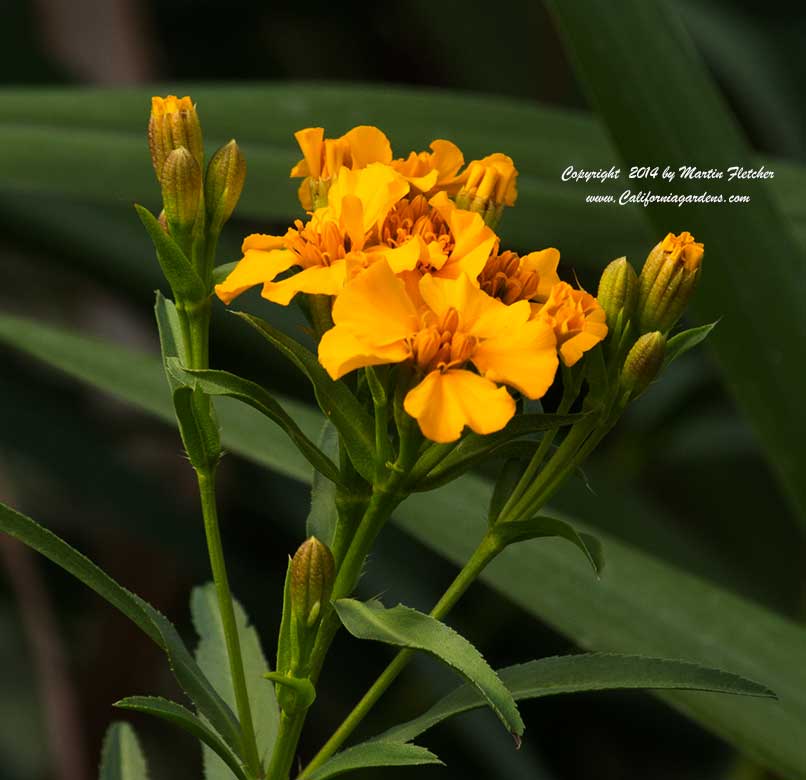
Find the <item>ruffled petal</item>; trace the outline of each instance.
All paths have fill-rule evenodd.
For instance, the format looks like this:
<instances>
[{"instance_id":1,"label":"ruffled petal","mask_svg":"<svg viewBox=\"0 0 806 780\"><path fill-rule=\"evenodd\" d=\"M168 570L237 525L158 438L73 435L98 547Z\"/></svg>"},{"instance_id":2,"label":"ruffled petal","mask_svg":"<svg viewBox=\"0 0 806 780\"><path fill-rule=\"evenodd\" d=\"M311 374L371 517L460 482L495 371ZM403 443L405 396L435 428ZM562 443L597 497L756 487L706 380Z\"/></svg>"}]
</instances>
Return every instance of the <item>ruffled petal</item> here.
<instances>
[{"instance_id":1,"label":"ruffled petal","mask_svg":"<svg viewBox=\"0 0 806 780\"><path fill-rule=\"evenodd\" d=\"M386 135L379 128L372 126L356 126L346 133L342 138L349 145L353 168L363 168L374 162L389 164L392 160L392 152L391 145Z\"/></svg>"},{"instance_id":2,"label":"ruffled petal","mask_svg":"<svg viewBox=\"0 0 806 780\"><path fill-rule=\"evenodd\" d=\"M481 373L492 381L514 387L531 399L541 398L553 383L558 366L555 335L551 326L540 320L532 320L506 334L482 341L475 349L472 360Z\"/></svg>"},{"instance_id":3,"label":"ruffled petal","mask_svg":"<svg viewBox=\"0 0 806 780\"><path fill-rule=\"evenodd\" d=\"M445 372L432 371L414 388L407 394L404 403L405 411L417 420L423 434L432 441L443 443L457 440L466 426L480 434L488 434L502 429L515 414L515 402L504 387L498 387L490 380L466 370L449 370Z\"/></svg>"},{"instance_id":4,"label":"ruffled petal","mask_svg":"<svg viewBox=\"0 0 806 780\"><path fill-rule=\"evenodd\" d=\"M593 348L606 337L608 330L606 325L602 323L591 322L587 322L584 330L568 339L563 342L559 348L559 352L564 364L568 367L572 366L582 358L583 353Z\"/></svg>"},{"instance_id":5,"label":"ruffled petal","mask_svg":"<svg viewBox=\"0 0 806 780\"><path fill-rule=\"evenodd\" d=\"M287 270L298 261L297 256L289 250L277 249L270 251L264 251L254 249L246 251L245 255L223 282L215 286L215 293L225 304L229 304L238 296L253 286L271 281L280 273Z\"/></svg>"},{"instance_id":6,"label":"ruffled petal","mask_svg":"<svg viewBox=\"0 0 806 780\"><path fill-rule=\"evenodd\" d=\"M244 254L250 250L258 250L267 251L284 248L284 237L280 236L264 234L251 234L246 236L242 243L241 250Z\"/></svg>"},{"instance_id":7,"label":"ruffled petal","mask_svg":"<svg viewBox=\"0 0 806 780\"><path fill-rule=\"evenodd\" d=\"M291 177L302 176L310 176L314 178L321 178L322 151L324 135L324 129L319 127L298 130L294 135L302 151L304 159L291 170Z\"/></svg>"},{"instance_id":8,"label":"ruffled petal","mask_svg":"<svg viewBox=\"0 0 806 780\"><path fill-rule=\"evenodd\" d=\"M338 379L351 371L361 367L401 362L410 356L410 351L403 341L380 347L373 347L360 340L346 327L336 326L325 333L320 341L318 351L319 361L333 379Z\"/></svg>"},{"instance_id":9,"label":"ruffled petal","mask_svg":"<svg viewBox=\"0 0 806 780\"><path fill-rule=\"evenodd\" d=\"M442 139L438 139L433 141L430 145L433 155L431 161L432 165L439 173L439 181L441 182L455 176L464 163L464 158L462 153L457 145L450 141Z\"/></svg>"},{"instance_id":10,"label":"ruffled petal","mask_svg":"<svg viewBox=\"0 0 806 780\"><path fill-rule=\"evenodd\" d=\"M282 305L288 305L295 295L300 292L311 294L318 294L334 296L339 294L344 286L346 275L346 263L343 258L336 261L329 266L313 266L303 270L279 282L268 282L264 285L261 296L273 302Z\"/></svg>"}]
</instances>

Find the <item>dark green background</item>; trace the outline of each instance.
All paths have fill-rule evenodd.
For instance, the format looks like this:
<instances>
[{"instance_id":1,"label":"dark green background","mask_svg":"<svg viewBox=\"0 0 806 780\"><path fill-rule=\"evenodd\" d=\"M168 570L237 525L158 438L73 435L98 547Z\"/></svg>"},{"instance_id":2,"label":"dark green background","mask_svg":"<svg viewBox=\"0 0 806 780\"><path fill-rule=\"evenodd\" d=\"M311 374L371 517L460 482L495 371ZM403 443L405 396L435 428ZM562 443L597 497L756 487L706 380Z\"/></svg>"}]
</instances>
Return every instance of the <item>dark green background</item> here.
<instances>
[{"instance_id":1,"label":"dark green background","mask_svg":"<svg viewBox=\"0 0 806 780\"><path fill-rule=\"evenodd\" d=\"M4 9L0 38L0 85L118 84L157 81L181 92L181 83L298 79L385 82L465 90L584 110L586 105L551 19L540 4L512 0L491 4L404 2L373 7L357 2L277 6L251 2L164 2L94 3L77 1L66 11L52 2L14 2ZM737 412L708 350L686 356L630 413L580 479L568 485L556 504L650 552L798 619L803 615L803 541L793 514L745 419ZM0 375L0 496L69 539L187 629L186 593L208 577L193 480L174 431L5 350ZM0 578L0 780L91 777L113 701L129 693L174 693L160 654L122 618L59 571L17 548L8 550L13 576ZM439 728L427 741L450 768L382 772L382 777L527 778L558 780L762 778L719 741L647 695L602 694L526 703L527 742L518 755L487 712ZM129 208L103 209L82 200L0 192L0 305L7 311L70 325L136 346L157 348L150 303L160 279L147 241ZM802 89L806 73L801 54L806 17L785 2L701 2L674 3L754 148L766 156L806 163ZM233 585L273 652L284 558L301 541L308 499L302 487L231 456L220 470L220 493ZM564 640L482 587L476 587L451 619L498 666L572 649ZM449 580L453 569L391 527L371 560L362 592L428 609ZM77 708L76 728L86 773L68 775L58 763L60 737L49 738L43 720L43 691L20 614L23 603L51 649L60 647ZM309 757L389 657L384 648L337 641L321 697L300 749ZM214 362L308 400L308 390L290 368L221 314L214 342ZM193 742L143 718L136 719L157 780L198 778L201 766ZM369 733L415 713L453 682L425 660L415 664L384 702ZM591 286L608 257L581 241L566 256L566 271ZM63 211L74 229L58 234L38 229L37 213ZM253 294L250 307L295 330L301 320L292 312L272 311ZM236 247L239 235L282 226L243 221L234 223L226 247ZM49 626L37 597L39 587L56 620ZM802 387L780 387L781 394L802 394ZM716 306L704 315L715 320L722 314ZM557 159L558 172L573 160Z\"/></svg>"}]
</instances>

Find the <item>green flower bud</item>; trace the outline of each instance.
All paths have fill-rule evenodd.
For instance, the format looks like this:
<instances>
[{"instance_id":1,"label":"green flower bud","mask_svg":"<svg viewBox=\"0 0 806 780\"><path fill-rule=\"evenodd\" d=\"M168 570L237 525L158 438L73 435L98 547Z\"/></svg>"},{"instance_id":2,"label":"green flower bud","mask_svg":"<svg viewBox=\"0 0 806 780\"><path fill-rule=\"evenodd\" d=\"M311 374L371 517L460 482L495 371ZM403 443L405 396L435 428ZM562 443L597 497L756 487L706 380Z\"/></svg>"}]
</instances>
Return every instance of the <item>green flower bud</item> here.
<instances>
[{"instance_id":1,"label":"green flower bud","mask_svg":"<svg viewBox=\"0 0 806 780\"><path fill-rule=\"evenodd\" d=\"M291 603L292 613L300 629L304 631L313 629L320 619L324 605L329 602L335 578L335 562L330 549L315 537L311 537L299 547L291 562Z\"/></svg>"},{"instance_id":2,"label":"green flower bud","mask_svg":"<svg viewBox=\"0 0 806 780\"><path fill-rule=\"evenodd\" d=\"M660 331L654 331L643 335L637 340L628 353L621 373L620 382L623 389L628 393L630 398L635 398L645 390L657 375L662 366L665 354L666 344L666 338Z\"/></svg>"},{"instance_id":3,"label":"green flower bud","mask_svg":"<svg viewBox=\"0 0 806 780\"><path fill-rule=\"evenodd\" d=\"M187 148L181 147L170 152L163 167L161 182L165 215L172 235L181 243L181 238L191 232L199 214L202 189L202 176L200 167Z\"/></svg>"},{"instance_id":4,"label":"green flower bud","mask_svg":"<svg viewBox=\"0 0 806 780\"><path fill-rule=\"evenodd\" d=\"M638 277L634 269L624 256L611 262L604 270L600 279L597 296L597 300L604 310L608 327L612 334L616 330L618 322L625 323L632 319L636 307L638 290Z\"/></svg>"},{"instance_id":5,"label":"green flower bud","mask_svg":"<svg viewBox=\"0 0 806 780\"><path fill-rule=\"evenodd\" d=\"M639 332L644 333L656 330L667 334L678 321L689 301L697 283L704 251L702 243L697 243L689 232L683 232L679 236L669 233L649 254L639 277L637 321Z\"/></svg>"},{"instance_id":6,"label":"green flower bud","mask_svg":"<svg viewBox=\"0 0 806 780\"><path fill-rule=\"evenodd\" d=\"M171 95L164 98L152 97L152 109L148 126L148 137L152 160L157 179L161 183L163 168L171 152L180 147L188 149L201 170L203 166L204 153L201 127L195 106L188 95L182 98Z\"/></svg>"},{"instance_id":7,"label":"green flower bud","mask_svg":"<svg viewBox=\"0 0 806 780\"><path fill-rule=\"evenodd\" d=\"M236 142L232 140L215 152L208 166L205 184L205 192L206 204L211 230L217 233L230 217L240 197L244 184L246 173L246 162Z\"/></svg>"}]
</instances>

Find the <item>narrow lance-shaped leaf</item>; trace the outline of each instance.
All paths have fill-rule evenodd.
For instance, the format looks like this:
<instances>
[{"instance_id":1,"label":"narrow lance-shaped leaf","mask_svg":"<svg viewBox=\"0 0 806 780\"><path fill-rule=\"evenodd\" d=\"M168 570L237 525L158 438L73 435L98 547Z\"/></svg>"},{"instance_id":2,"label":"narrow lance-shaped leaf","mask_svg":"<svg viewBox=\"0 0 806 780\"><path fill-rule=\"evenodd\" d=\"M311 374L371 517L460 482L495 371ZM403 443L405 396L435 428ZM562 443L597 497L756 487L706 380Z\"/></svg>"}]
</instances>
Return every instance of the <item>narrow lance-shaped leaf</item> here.
<instances>
[{"instance_id":1,"label":"narrow lance-shaped leaf","mask_svg":"<svg viewBox=\"0 0 806 780\"><path fill-rule=\"evenodd\" d=\"M498 674L517 701L581 692L616 690L676 689L762 697L774 697L773 693L763 686L733 674L682 661L627 655L593 653L545 658L499 670ZM486 701L473 686L465 684L444 697L419 717L390 729L377 737L379 741L409 741L446 719L486 705Z\"/></svg>"},{"instance_id":2,"label":"narrow lance-shaped leaf","mask_svg":"<svg viewBox=\"0 0 806 780\"><path fill-rule=\"evenodd\" d=\"M519 520L495 524L490 532L503 547L508 545L532 539L554 537L562 538L574 544L585 556L597 575L600 575L604 565L604 557L601 544L597 538L589 534L579 532L570 524L560 519L541 515L527 520Z\"/></svg>"},{"instance_id":3,"label":"narrow lance-shaped leaf","mask_svg":"<svg viewBox=\"0 0 806 780\"><path fill-rule=\"evenodd\" d=\"M676 334L668 340L664 360L664 367L668 366L670 363L690 350L702 343L710 334L715 327L717 323L715 322L706 325L684 330Z\"/></svg>"},{"instance_id":4,"label":"narrow lance-shaped leaf","mask_svg":"<svg viewBox=\"0 0 806 780\"><path fill-rule=\"evenodd\" d=\"M208 292L198 274L180 248L168 234L149 210L139 205L134 206L154 245L161 268L173 292L178 298L192 302L198 302L207 297Z\"/></svg>"},{"instance_id":5,"label":"narrow lance-shaped leaf","mask_svg":"<svg viewBox=\"0 0 806 780\"><path fill-rule=\"evenodd\" d=\"M190 734L212 750L225 762L238 780L248 780L247 776L239 762L230 750L222 741L217 734L195 715L184 707L172 701L157 697L134 696L122 699L114 705L119 708L148 714L169 722Z\"/></svg>"},{"instance_id":6,"label":"narrow lance-shaped leaf","mask_svg":"<svg viewBox=\"0 0 806 780\"><path fill-rule=\"evenodd\" d=\"M338 513L336 503L336 484L319 470L315 470L313 476L311 490L311 504L306 523L306 537L314 536L327 546L331 548L338 519ZM328 419L323 425L319 441L319 447L331 461L338 457L339 440L337 430Z\"/></svg>"},{"instance_id":7,"label":"narrow lance-shaped leaf","mask_svg":"<svg viewBox=\"0 0 806 780\"><path fill-rule=\"evenodd\" d=\"M326 780L355 770L379 767L400 766L412 766L442 763L435 755L426 749L416 745L392 741L374 741L359 745L338 753L311 773L306 775L306 780Z\"/></svg>"},{"instance_id":8,"label":"narrow lance-shaped leaf","mask_svg":"<svg viewBox=\"0 0 806 780\"><path fill-rule=\"evenodd\" d=\"M443 623L434 618L402 605L389 609L376 602L366 604L352 599L343 599L335 602L335 608L342 623L352 635L358 638L424 651L433 655L460 673L476 688L508 730L514 735L518 744L524 731L524 726L516 705L510 693L476 648L470 642Z\"/></svg>"},{"instance_id":9,"label":"narrow lance-shaped leaf","mask_svg":"<svg viewBox=\"0 0 806 780\"><path fill-rule=\"evenodd\" d=\"M149 780L147 763L138 739L134 730L128 723L116 722L110 725L104 738L99 773L99 780Z\"/></svg>"},{"instance_id":10,"label":"narrow lance-shaped leaf","mask_svg":"<svg viewBox=\"0 0 806 780\"><path fill-rule=\"evenodd\" d=\"M279 726L279 712L273 687L263 683L262 677L269 669L256 628L250 624L242 605L235 600L234 609L251 709L256 729L256 739L262 763L267 764L276 739ZM193 588L191 596L191 615L200 640L195 653L196 661L222 699L234 710L236 706L235 696L231 678L225 638L214 583ZM212 767L217 761L210 751L205 750L205 767L207 780L211 780L216 770Z\"/></svg>"}]
</instances>

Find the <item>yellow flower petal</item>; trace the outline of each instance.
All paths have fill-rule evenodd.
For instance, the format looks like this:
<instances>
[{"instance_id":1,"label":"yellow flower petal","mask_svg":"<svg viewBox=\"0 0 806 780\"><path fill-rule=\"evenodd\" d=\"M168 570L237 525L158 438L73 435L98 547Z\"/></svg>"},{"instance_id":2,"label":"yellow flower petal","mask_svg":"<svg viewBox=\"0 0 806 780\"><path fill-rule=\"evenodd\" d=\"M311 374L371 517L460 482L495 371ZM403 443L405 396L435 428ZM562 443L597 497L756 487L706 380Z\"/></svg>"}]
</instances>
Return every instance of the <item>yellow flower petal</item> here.
<instances>
[{"instance_id":1,"label":"yellow flower petal","mask_svg":"<svg viewBox=\"0 0 806 780\"><path fill-rule=\"evenodd\" d=\"M491 381L466 370L449 370L445 372L432 371L414 388L407 394L404 403L405 411L417 420L423 434L432 441L443 443L457 440L466 426L480 434L492 433L503 428L515 413L515 402L504 387L498 387Z\"/></svg>"},{"instance_id":2,"label":"yellow flower petal","mask_svg":"<svg viewBox=\"0 0 806 780\"><path fill-rule=\"evenodd\" d=\"M360 340L346 327L336 326L325 333L320 341L318 351L319 361L333 379L338 379L351 371L361 367L401 362L409 356L410 352L405 342L399 341L390 345L379 347L370 347L364 342Z\"/></svg>"},{"instance_id":3,"label":"yellow flower petal","mask_svg":"<svg viewBox=\"0 0 806 780\"><path fill-rule=\"evenodd\" d=\"M583 353L594 347L606 337L608 330L606 324L590 322L586 326L585 331L581 332L565 341L561 345L559 349L559 353L562 358L565 365L571 367L582 358Z\"/></svg>"},{"instance_id":4,"label":"yellow flower petal","mask_svg":"<svg viewBox=\"0 0 806 780\"><path fill-rule=\"evenodd\" d=\"M267 251L284 248L284 237L280 236L264 234L251 234L246 236L242 243L241 250L244 254L250 250L258 250Z\"/></svg>"},{"instance_id":5,"label":"yellow flower petal","mask_svg":"<svg viewBox=\"0 0 806 780\"><path fill-rule=\"evenodd\" d=\"M521 258L521 271L535 271L539 277L539 284L535 299L539 301L544 301L549 297L552 287L560 281L557 271L561 254L554 248L549 248L530 253Z\"/></svg>"},{"instance_id":6,"label":"yellow flower petal","mask_svg":"<svg viewBox=\"0 0 806 780\"><path fill-rule=\"evenodd\" d=\"M296 255L288 250L276 249L269 251L263 251L255 249L248 249L241 260L223 282L215 286L215 293L225 304L229 304L238 296L255 285L272 281L280 273L288 269L298 261Z\"/></svg>"},{"instance_id":7,"label":"yellow flower petal","mask_svg":"<svg viewBox=\"0 0 806 780\"><path fill-rule=\"evenodd\" d=\"M356 126L341 137L349 145L353 168L363 168L375 162L389 164L392 160L392 151L390 143L386 135L379 128L372 126Z\"/></svg>"},{"instance_id":8,"label":"yellow flower petal","mask_svg":"<svg viewBox=\"0 0 806 780\"><path fill-rule=\"evenodd\" d=\"M482 374L491 381L511 385L531 399L541 398L553 383L558 366L555 335L551 326L540 320L533 320L498 337L484 340L476 348L472 360Z\"/></svg>"},{"instance_id":9,"label":"yellow flower petal","mask_svg":"<svg viewBox=\"0 0 806 780\"><path fill-rule=\"evenodd\" d=\"M303 153L303 160L292 169L289 177L310 176L314 178L320 178L322 171L322 153L324 134L324 129L320 127L298 130L294 135Z\"/></svg>"},{"instance_id":10,"label":"yellow flower petal","mask_svg":"<svg viewBox=\"0 0 806 780\"><path fill-rule=\"evenodd\" d=\"M311 294L318 294L334 296L339 294L344 286L346 274L346 262L343 257L328 266L320 265L305 269L279 282L268 282L264 285L261 296L273 302L282 305L288 305L295 295L300 292Z\"/></svg>"},{"instance_id":11,"label":"yellow flower petal","mask_svg":"<svg viewBox=\"0 0 806 780\"><path fill-rule=\"evenodd\" d=\"M336 325L345 327L364 343L383 346L404 340L419 329L419 320L416 309L406 292L404 282L396 276L385 260L380 260L372 265L347 285L336 299L333 309L333 320Z\"/></svg>"}]
</instances>

